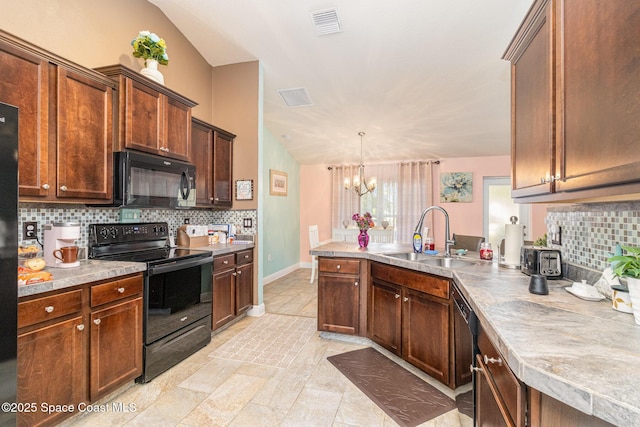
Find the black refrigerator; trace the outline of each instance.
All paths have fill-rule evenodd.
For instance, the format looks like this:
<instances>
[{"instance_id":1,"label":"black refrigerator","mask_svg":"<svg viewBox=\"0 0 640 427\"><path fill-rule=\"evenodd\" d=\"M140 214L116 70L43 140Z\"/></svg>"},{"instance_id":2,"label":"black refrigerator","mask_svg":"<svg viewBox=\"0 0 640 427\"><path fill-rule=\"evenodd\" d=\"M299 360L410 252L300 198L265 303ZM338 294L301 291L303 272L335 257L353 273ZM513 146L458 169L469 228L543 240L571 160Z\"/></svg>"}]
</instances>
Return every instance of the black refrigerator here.
<instances>
[{"instance_id":1,"label":"black refrigerator","mask_svg":"<svg viewBox=\"0 0 640 427\"><path fill-rule=\"evenodd\" d=\"M17 375L17 278L18 256L18 160L18 111L16 107L0 103L0 404L4 405L0 413L0 426L15 426L16 420L15 406L10 404L16 402Z\"/></svg>"}]
</instances>

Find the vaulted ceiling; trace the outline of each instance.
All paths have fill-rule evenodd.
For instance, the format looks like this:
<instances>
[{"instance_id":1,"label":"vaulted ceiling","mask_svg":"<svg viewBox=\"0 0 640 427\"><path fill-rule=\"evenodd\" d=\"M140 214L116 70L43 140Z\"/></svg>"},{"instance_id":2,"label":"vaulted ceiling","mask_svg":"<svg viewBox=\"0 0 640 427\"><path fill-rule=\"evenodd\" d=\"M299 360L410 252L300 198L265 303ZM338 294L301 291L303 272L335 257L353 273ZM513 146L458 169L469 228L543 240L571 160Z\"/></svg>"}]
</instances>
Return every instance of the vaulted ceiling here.
<instances>
[{"instance_id":1,"label":"vaulted ceiling","mask_svg":"<svg viewBox=\"0 0 640 427\"><path fill-rule=\"evenodd\" d=\"M397 160L509 155L510 135L510 67L501 57L531 4L531 0L400 0L396 2L371 0L150 0L164 12L212 66L259 60L264 71L264 125L300 164L324 164L357 162L360 157L360 131L364 131L364 163ZM288 108L278 91L304 88L312 105ZM318 36L313 16L317 12L322 12L320 18L338 18L340 32Z\"/></svg>"}]
</instances>

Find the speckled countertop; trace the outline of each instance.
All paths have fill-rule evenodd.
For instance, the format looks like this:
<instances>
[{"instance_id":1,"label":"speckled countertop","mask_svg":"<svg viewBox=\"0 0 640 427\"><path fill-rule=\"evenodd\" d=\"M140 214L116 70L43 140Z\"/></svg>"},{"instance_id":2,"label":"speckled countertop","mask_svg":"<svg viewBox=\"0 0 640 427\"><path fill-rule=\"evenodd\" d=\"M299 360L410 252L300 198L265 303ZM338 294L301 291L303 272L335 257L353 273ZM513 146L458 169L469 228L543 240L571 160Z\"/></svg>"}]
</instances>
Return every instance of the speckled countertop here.
<instances>
[{"instance_id":1,"label":"speckled countertop","mask_svg":"<svg viewBox=\"0 0 640 427\"><path fill-rule=\"evenodd\" d=\"M44 269L53 275L54 280L45 282L18 286L18 297L23 297L71 287L102 280L114 278L146 270L146 264L138 262L104 261L93 260L82 260L79 267L69 268L54 268L48 267ZM195 247L190 249L206 250L211 251L214 255L221 255L255 247L253 243L248 244L218 244L209 246Z\"/></svg>"},{"instance_id":2,"label":"speckled countertop","mask_svg":"<svg viewBox=\"0 0 640 427\"><path fill-rule=\"evenodd\" d=\"M526 384L579 410L620 426L640 425L640 326L636 326L632 315L613 310L609 299L596 302L579 299L564 289L572 283L562 280L549 280L549 295L535 295L528 292L529 277L518 270L501 268L497 263L479 261L461 268L447 269L413 261L401 260L382 255L386 253L411 251L411 245L372 244L365 250L361 250L353 243L334 242L310 250L312 255L363 258L434 274L454 279L478 316L486 332L500 351L517 377ZM469 253L469 258L478 257L477 253Z\"/></svg>"}]
</instances>

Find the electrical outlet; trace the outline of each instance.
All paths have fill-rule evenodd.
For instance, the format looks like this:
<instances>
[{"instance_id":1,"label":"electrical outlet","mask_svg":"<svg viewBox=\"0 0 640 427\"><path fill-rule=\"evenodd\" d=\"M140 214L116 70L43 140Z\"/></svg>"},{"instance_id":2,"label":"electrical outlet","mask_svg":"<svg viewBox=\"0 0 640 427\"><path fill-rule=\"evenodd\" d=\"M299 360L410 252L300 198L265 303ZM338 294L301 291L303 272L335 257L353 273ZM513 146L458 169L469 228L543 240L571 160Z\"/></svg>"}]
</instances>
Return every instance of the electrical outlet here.
<instances>
[{"instance_id":1,"label":"electrical outlet","mask_svg":"<svg viewBox=\"0 0 640 427\"><path fill-rule=\"evenodd\" d=\"M184 224L190 224L190 218L184 218Z\"/></svg>"},{"instance_id":2,"label":"electrical outlet","mask_svg":"<svg viewBox=\"0 0 640 427\"><path fill-rule=\"evenodd\" d=\"M23 222L23 239L36 239L37 237L37 222Z\"/></svg>"}]
</instances>

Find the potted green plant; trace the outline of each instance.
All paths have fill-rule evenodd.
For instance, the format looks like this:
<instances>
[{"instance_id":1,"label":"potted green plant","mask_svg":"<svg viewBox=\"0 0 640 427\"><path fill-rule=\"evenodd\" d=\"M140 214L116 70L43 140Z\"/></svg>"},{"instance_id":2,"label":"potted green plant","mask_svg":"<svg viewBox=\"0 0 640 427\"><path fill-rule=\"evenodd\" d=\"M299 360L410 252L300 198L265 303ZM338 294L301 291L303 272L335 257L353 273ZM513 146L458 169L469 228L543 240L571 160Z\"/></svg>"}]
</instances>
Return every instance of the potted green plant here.
<instances>
[{"instance_id":1,"label":"potted green plant","mask_svg":"<svg viewBox=\"0 0 640 427\"><path fill-rule=\"evenodd\" d=\"M613 274L626 281L629 292L634 317L636 324L640 325L640 248L625 246L617 246L615 254L607 260L612 263ZM623 255L623 251L628 253Z\"/></svg>"}]
</instances>

